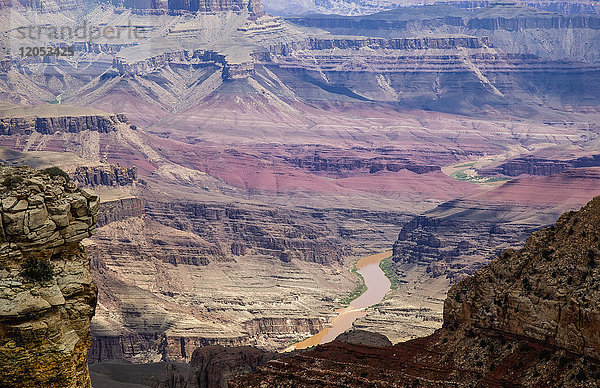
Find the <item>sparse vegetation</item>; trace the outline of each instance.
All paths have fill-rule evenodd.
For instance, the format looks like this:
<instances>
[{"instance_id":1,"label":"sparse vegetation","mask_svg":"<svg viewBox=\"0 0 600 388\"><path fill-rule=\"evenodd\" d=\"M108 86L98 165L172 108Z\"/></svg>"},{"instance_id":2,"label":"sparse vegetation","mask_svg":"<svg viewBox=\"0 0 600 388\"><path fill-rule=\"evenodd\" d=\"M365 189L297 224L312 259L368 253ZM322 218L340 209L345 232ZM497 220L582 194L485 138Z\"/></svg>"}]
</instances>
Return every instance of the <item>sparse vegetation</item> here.
<instances>
[{"instance_id":1,"label":"sparse vegetation","mask_svg":"<svg viewBox=\"0 0 600 388\"><path fill-rule=\"evenodd\" d=\"M70 176L64 171L58 167L54 166L55 167L50 167L45 169L44 172L53 178L59 176L65 177L64 178L68 181L66 182L70 181Z\"/></svg>"},{"instance_id":2,"label":"sparse vegetation","mask_svg":"<svg viewBox=\"0 0 600 388\"><path fill-rule=\"evenodd\" d=\"M23 264L21 274L26 278L33 281L47 281L52 279L54 275L54 267L49 260L34 258L27 258Z\"/></svg>"},{"instance_id":3,"label":"sparse vegetation","mask_svg":"<svg viewBox=\"0 0 600 388\"><path fill-rule=\"evenodd\" d=\"M340 302L344 305L349 305L351 301L352 301L360 296L365 292L367 291L367 287L365 283L364 279L357 270L356 266L355 264L352 273L355 274L359 279L359 283L356 287L347 297L342 299Z\"/></svg>"},{"instance_id":4,"label":"sparse vegetation","mask_svg":"<svg viewBox=\"0 0 600 388\"><path fill-rule=\"evenodd\" d=\"M484 184L489 183L504 182L510 180L510 179L503 177L483 177L478 175L472 167L475 163L456 166L454 167L459 168L464 168L455 172L450 175L451 178L461 181L467 181L473 183Z\"/></svg>"},{"instance_id":5,"label":"sparse vegetation","mask_svg":"<svg viewBox=\"0 0 600 388\"><path fill-rule=\"evenodd\" d=\"M6 187L9 188L13 188L17 186L22 183L25 179L20 175L16 174L12 174L5 177L2 184Z\"/></svg>"},{"instance_id":6,"label":"sparse vegetation","mask_svg":"<svg viewBox=\"0 0 600 388\"><path fill-rule=\"evenodd\" d=\"M391 256L381 261L379 265L385 275L390 281L391 285L390 287L392 290L396 290L400 284L405 282L399 278L393 266L392 259Z\"/></svg>"}]
</instances>

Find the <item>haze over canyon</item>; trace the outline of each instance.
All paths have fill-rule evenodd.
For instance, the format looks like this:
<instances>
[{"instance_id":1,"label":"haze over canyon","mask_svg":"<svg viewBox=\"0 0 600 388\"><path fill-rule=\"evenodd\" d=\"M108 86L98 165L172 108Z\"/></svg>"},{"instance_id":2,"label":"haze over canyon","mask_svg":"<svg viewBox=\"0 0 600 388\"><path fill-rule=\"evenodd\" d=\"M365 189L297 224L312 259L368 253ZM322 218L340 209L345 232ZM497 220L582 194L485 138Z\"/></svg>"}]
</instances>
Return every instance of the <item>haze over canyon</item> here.
<instances>
[{"instance_id":1,"label":"haze over canyon","mask_svg":"<svg viewBox=\"0 0 600 388\"><path fill-rule=\"evenodd\" d=\"M545 338L548 327L536 327L527 317L562 306L575 289L553 278L543 255L557 256L554 262L579 268L562 249L573 242L595 252L596 200L583 211L588 224L563 215L553 232L546 231L564 212L577 211L600 193L600 18L598 1L557 0L424 2L364 0L309 1L245 0L82 0L0 1L0 192L2 211L0 254L0 355L6 355L0 385L117 386L191 387L196 386L287 386L296 380L307 386L324 386L346 371L349 385L411 383L422 376L435 387L451 382L543 386L541 368L585 374L583 381L595 384L596 351L589 341L596 329L578 328L577 350L566 345L572 333ZM358 259L385 252L378 264L390 283L390 291L374 306L364 306L350 331L331 344L289 354L280 353L330 327L339 311L367 290L370 276L361 277ZM492 360L494 351L472 351L477 342L500 348L501 341L526 348L523 364ZM560 349L569 363L557 367L531 361L549 349ZM525 285L519 262L541 255L542 259ZM520 301L529 306L522 317L507 286L519 283ZM28 260L41 260L41 277L27 277ZM389 356L397 367L378 376L372 373ZM421 359L441 345L434 371ZM582 273L571 280L583 290L593 286ZM28 359L52 366L28 370ZM462 353L452 360L448 353L455 344ZM567 223L582 240L570 237ZM408 358L395 359L394 352L405 352ZM545 240L554 252L542 253ZM458 364L468 377L453 372ZM599 314L591 303L588 314Z\"/></svg>"}]
</instances>

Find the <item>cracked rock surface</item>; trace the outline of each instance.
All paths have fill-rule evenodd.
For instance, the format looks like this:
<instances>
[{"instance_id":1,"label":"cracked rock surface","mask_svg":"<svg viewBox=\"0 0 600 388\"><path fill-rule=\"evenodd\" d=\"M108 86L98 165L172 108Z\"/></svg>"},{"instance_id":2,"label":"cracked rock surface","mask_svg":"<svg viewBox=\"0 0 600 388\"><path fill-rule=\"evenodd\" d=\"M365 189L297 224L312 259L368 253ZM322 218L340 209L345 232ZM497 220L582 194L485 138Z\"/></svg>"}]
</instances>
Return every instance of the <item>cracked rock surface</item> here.
<instances>
[{"instance_id":1,"label":"cracked rock surface","mask_svg":"<svg viewBox=\"0 0 600 388\"><path fill-rule=\"evenodd\" d=\"M90 321L96 306L97 289L89 271L89 258L80 245L81 240L90 236L95 232L99 202L98 197L77 187L63 177L51 177L45 173L27 168L0 167L0 368L0 386L45 387L80 387L91 386L87 364L87 353L90 346Z\"/></svg>"}]
</instances>

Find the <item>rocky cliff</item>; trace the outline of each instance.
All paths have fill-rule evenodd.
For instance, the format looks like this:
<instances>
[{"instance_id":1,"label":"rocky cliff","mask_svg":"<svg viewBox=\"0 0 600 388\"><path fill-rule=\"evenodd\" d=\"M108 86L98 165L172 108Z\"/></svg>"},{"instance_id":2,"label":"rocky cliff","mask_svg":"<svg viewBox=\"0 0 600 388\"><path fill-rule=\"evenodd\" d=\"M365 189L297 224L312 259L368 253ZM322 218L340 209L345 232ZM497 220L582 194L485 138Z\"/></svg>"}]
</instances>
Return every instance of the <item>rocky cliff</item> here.
<instances>
[{"instance_id":1,"label":"rocky cliff","mask_svg":"<svg viewBox=\"0 0 600 388\"><path fill-rule=\"evenodd\" d=\"M97 290L90 273L89 258L80 245L81 240L90 236L95 231L99 199L85 190L80 190L72 183L67 183L63 177L55 177L25 168L0 168L1 221L0 234L0 359L0 386L44 387L81 387L90 386L87 364L87 352L90 345L90 320L95 311Z\"/></svg>"},{"instance_id":2,"label":"rocky cliff","mask_svg":"<svg viewBox=\"0 0 600 388\"><path fill-rule=\"evenodd\" d=\"M512 177L515 177L523 174L534 175L548 176L560 173L565 170L571 168L592 167L596 167L600 166L600 155L590 155L573 159L551 159L532 157L516 158L503 163L498 166L480 170L479 173L483 175L493 175L500 174Z\"/></svg>"},{"instance_id":3,"label":"rocky cliff","mask_svg":"<svg viewBox=\"0 0 600 388\"><path fill-rule=\"evenodd\" d=\"M600 359L600 339L597 335L600 325L600 302L598 270L600 229L600 198L596 198L580 211L565 213L554 226L532 234L523 248L519 250L508 250L488 266L449 290L444 309L444 321L446 326L476 327L482 329L497 330L542 341L574 353Z\"/></svg>"},{"instance_id":4,"label":"rocky cliff","mask_svg":"<svg viewBox=\"0 0 600 388\"><path fill-rule=\"evenodd\" d=\"M252 17L258 17L264 15L264 11L262 5L261 0L169 0L168 5L170 10L182 10L194 12L208 12L206 13L231 11L236 12L249 12Z\"/></svg>"},{"instance_id":5,"label":"rocky cliff","mask_svg":"<svg viewBox=\"0 0 600 388\"><path fill-rule=\"evenodd\" d=\"M100 227L116 221L123 220L133 217L138 217L144 215L145 213L143 200L136 197L128 197L109 201L101 202L98 217L98 227Z\"/></svg>"},{"instance_id":6,"label":"rocky cliff","mask_svg":"<svg viewBox=\"0 0 600 388\"><path fill-rule=\"evenodd\" d=\"M148 214L163 225L194 233L209 241L220 244L225 252L230 250L234 255L239 256L252 252L256 254L266 255L287 262L294 259L327 265L341 263L349 251L347 246L340 239L333 237L327 229L320 225L304 225L298 222L292 214L272 208L260 207L248 209L243 206L185 202L178 203L152 202L148 209Z\"/></svg>"},{"instance_id":7,"label":"rocky cliff","mask_svg":"<svg viewBox=\"0 0 600 388\"><path fill-rule=\"evenodd\" d=\"M600 179L600 168L581 168L568 170L550 177L525 178L512 181L484 194L451 201L441 204L437 208L416 217L402 227L394 247L394 261L400 275L415 266L426 267L431 277L447 277L454 283L487 264L489 259L510 247L516 247L524 241L531 232L548 224L566 210L576 208L592 197L600 194L598 183Z\"/></svg>"},{"instance_id":8,"label":"rocky cliff","mask_svg":"<svg viewBox=\"0 0 600 388\"><path fill-rule=\"evenodd\" d=\"M235 379L231 385L238 387L281 387L338 386L377 387L405 385L434 387L449 386L499 386L526 387L559 386L570 387L597 386L600 376L600 342L597 335L600 322L599 285L600 196L577 212L569 212L561 216L556 225L532 234L522 249L505 251L489 265L451 288L444 305L444 326L431 336L387 347L361 346L336 342L290 358L271 361L258 368L258 372Z\"/></svg>"},{"instance_id":9,"label":"rocky cliff","mask_svg":"<svg viewBox=\"0 0 600 388\"><path fill-rule=\"evenodd\" d=\"M100 166L83 166L77 167L75 171L72 175L72 179L84 186L88 186L92 187L97 186L125 186L132 185L137 179L137 169L135 166L130 168L117 165L102 165Z\"/></svg>"},{"instance_id":10,"label":"rocky cliff","mask_svg":"<svg viewBox=\"0 0 600 388\"><path fill-rule=\"evenodd\" d=\"M10 135L18 133L27 133L34 131L44 134L53 134L57 132L65 132L76 133L88 130L103 133L107 133L116 130L117 125L121 123L129 123L124 115L108 115L106 116L68 116L46 117L21 117L9 118L11 117L0 118L0 134L5 135Z\"/></svg>"},{"instance_id":11,"label":"rocky cliff","mask_svg":"<svg viewBox=\"0 0 600 388\"><path fill-rule=\"evenodd\" d=\"M600 47L596 43L584 44L582 42L593 42L600 31L600 19L596 13L588 14L562 14L544 11L513 3L488 2L482 6L462 7L458 4L438 4L419 7L401 8L368 16L344 17L329 15L311 15L288 18L291 22L304 26L321 28L338 35L357 35L388 38L409 37L429 31L435 34L461 33L483 37L488 37L495 46L509 53L526 53L535 54L545 59L558 60L582 60L588 62L597 62L600 57ZM548 41L554 42L551 46L546 45ZM572 35L575 39L565 38Z\"/></svg>"}]
</instances>

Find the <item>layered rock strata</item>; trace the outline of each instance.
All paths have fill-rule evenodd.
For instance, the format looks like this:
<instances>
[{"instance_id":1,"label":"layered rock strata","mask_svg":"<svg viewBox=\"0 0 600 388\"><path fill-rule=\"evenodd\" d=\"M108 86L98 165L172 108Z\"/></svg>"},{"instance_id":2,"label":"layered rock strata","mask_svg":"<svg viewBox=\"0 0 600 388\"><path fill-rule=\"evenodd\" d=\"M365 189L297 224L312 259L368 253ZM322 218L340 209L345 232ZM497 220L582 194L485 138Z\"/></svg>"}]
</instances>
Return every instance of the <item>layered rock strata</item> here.
<instances>
[{"instance_id":1,"label":"layered rock strata","mask_svg":"<svg viewBox=\"0 0 600 388\"><path fill-rule=\"evenodd\" d=\"M577 212L569 212L561 216L556 225L532 234L522 249L505 251L489 265L451 288L444 305L444 326L431 336L392 346L363 346L334 342L293 357L269 362L252 374L236 378L230 386L238 387L327 386L385 387L408 384L430 387L453 386L558 386L571 387L596 386L600 376L600 344L597 333L600 322L600 296L598 289L600 222L600 196Z\"/></svg>"},{"instance_id":2,"label":"layered rock strata","mask_svg":"<svg viewBox=\"0 0 600 388\"><path fill-rule=\"evenodd\" d=\"M97 290L90 273L89 258L80 245L81 240L90 236L95 232L99 201L98 197L69 183L62 177L53 177L25 168L0 168L0 178L3 182L0 192L2 206L0 236L0 367L0 386L49 387L81 387L90 386L87 364L87 352L90 346L90 321L95 309Z\"/></svg>"},{"instance_id":3,"label":"layered rock strata","mask_svg":"<svg viewBox=\"0 0 600 388\"><path fill-rule=\"evenodd\" d=\"M94 131L102 133L107 133L116 130L117 126L122 123L128 123L127 118L123 115L118 115L96 116L81 116L33 117L0 118L0 134L5 135L10 135L20 133L28 133L35 131L41 134L53 134L57 132L62 132L77 133L85 131Z\"/></svg>"},{"instance_id":4,"label":"layered rock strata","mask_svg":"<svg viewBox=\"0 0 600 388\"><path fill-rule=\"evenodd\" d=\"M98 228L113 222L123 220L133 217L138 217L145 214L144 204L142 199L135 197L130 197L101 202L99 210L98 221Z\"/></svg>"},{"instance_id":5,"label":"layered rock strata","mask_svg":"<svg viewBox=\"0 0 600 388\"><path fill-rule=\"evenodd\" d=\"M449 4L440 4L418 7L404 8L372 15L352 17L345 17L325 15L311 15L287 19L293 23L308 27L315 27L327 30L336 35L357 35L388 38L411 37L418 33L429 31L435 34L465 34L488 38L497 47L508 53L535 54L543 58L559 61L566 59L574 61L597 62L600 54L600 46L594 43L585 45L579 43L595 41L600 29L598 14L588 14L568 15L538 10L518 4L491 2L482 6L463 8ZM547 41L556 42L551 48L546 45ZM576 40L563 38L571 33Z\"/></svg>"},{"instance_id":6,"label":"layered rock strata","mask_svg":"<svg viewBox=\"0 0 600 388\"><path fill-rule=\"evenodd\" d=\"M322 264L340 264L348 253L348 247L340 240L332 236L327 229L313 225L304 225L295 221L292 214L276 209L259 206L251 209L240 206L203 203L183 202L179 203L153 202L148 208L148 214L154 219L164 225L191 232L207 240L225 244L223 251L231 250L234 254L239 255L251 250L256 254L267 255L279 259L284 262L294 259ZM176 215L186 215L186 220Z\"/></svg>"},{"instance_id":7,"label":"layered rock strata","mask_svg":"<svg viewBox=\"0 0 600 388\"><path fill-rule=\"evenodd\" d=\"M398 272L401 276L416 266L425 268L432 278L446 277L453 282L460 280L485 265L489 259L510 247L516 247L533 231L549 223L548 217L556 217L562 212L580 205L590 198L600 193L597 185L600 178L600 168L582 168L569 170L553 176L511 181L488 193L451 201L441 204L435 209L414 218L403 226L394 245L394 260Z\"/></svg>"},{"instance_id":8,"label":"layered rock strata","mask_svg":"<svg viewBox=\"0 0 600 388\"><path fill-rule=\"evenodd\" d=\"M117 165L103 165L93 167L83 166L77 167L75 171L72 175L72 179L85 186L95 187L96 186L125 186L132 185L137 179L137 169L135 166L130 168L124 167Z\"/></svg>"},{"instance_id":9,"label":"layered rock strata","mask_svg":"<svg viewBox=\"0 0 600 388\"><path fill-rule=\"evenodd\" d=\"M238 12L249 12L252 17L258 17L264 15L264 11L262 5L261 0L169 0L168 5L170 10L182 10L194 12L212 13L217 12L225 12L229 11Z\"/></svg>"},{"instance_id":10,"label":"layered rock strata","mask_svg":"<svg viewBox=\"0 0 600 388\"><path fill-rule=\"evenodd\" d=\"M592 155L573 159L551 159L532 157L517 158L503 163L496 167L482 169L478 172L483 175L494 175L501 174L507 176L514 177L525 174L530 175L548 176L560 173L570 168L595 167L600 166L600 155Z\"/></svg>"},{"instance_id":11,"label":"layered rock strata","mask_svg":"<svg viewBox=\"0 0 600 388\"><path fill-rule=\"evenodd\" d=\"M222 69L222 79L229 80L244 78L254 74L254 63L250 61L233 62L228 59L226 54L212 50L180 50L165 53L135 61L129 61L123 58L117 56L115 59L115 66L121 75L148 75L166 66L187 67L194 69L211 67Z\"/></svg>"}]
</instances>

